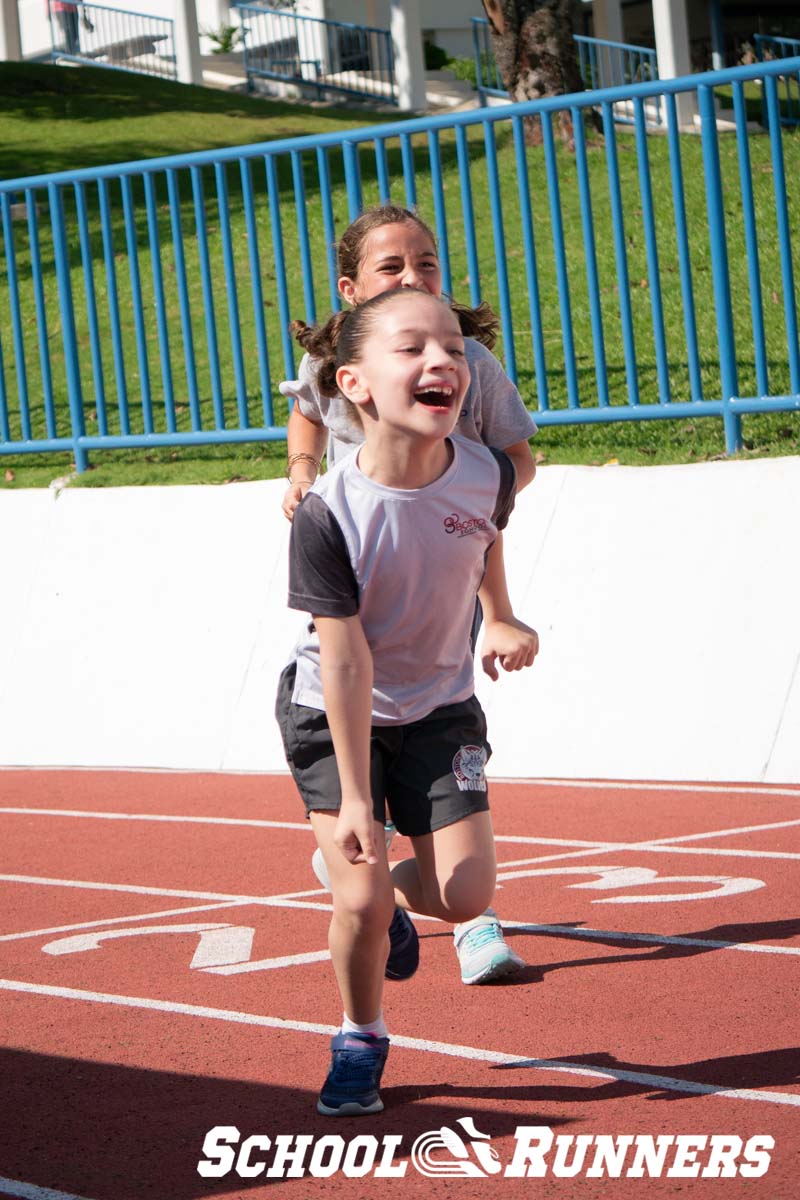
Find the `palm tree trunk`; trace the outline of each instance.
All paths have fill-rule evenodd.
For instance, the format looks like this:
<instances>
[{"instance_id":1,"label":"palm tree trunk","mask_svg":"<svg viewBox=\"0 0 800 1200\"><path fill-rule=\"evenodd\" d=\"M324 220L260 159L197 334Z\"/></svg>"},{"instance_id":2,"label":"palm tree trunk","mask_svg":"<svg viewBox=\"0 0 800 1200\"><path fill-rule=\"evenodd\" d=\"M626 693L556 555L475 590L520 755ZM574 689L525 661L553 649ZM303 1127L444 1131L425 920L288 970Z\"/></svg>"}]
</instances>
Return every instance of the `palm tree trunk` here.
<instances>
[{"instance_id":1,"label":"palm tree trunk","mask_svg":"<svg viewBox=\"0 0 800 1200\"><path fill-rule=\"evenodd\" d=\"M574 18L579 7L575 0L481 0L490 25L493 48L498 69L511 98L515 103L547 96L569 94L585 90L578 66L574 35ZM526 138L530 144L539 144L542 138L540 120L536 117L526 118ZM570 148L574 148L574 136L570 112L560 113L561 136Z\"/></svg>"}]
</instances>

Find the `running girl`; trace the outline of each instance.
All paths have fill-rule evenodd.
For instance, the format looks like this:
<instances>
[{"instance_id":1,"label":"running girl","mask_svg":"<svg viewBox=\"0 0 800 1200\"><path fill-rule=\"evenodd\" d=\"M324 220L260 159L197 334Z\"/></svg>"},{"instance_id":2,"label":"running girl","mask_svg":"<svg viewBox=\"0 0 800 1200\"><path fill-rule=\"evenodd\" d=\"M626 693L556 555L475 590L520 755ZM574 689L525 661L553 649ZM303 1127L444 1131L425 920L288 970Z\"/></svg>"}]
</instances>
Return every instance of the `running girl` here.
<instances>
[{"instance_id":1,"label":"running girl","mask_svg":"<svg viewBox=\"0 0 800 1200\"><path fill-rule=\"evenodd\" d=\"M381 1006L390 924L395 905L458 924L483 913L494 893L496 865L484 767L490 753L483 713L474 693L471 633L476 595L480 594L485 620L481 662L490 676L532 665L539 644L536 632L515 618L506 592L501 533L514 502L514 470L507 455L453 434L470 380L461 325L470 330L471 318L424 291L392 289L302 335L316 360L322 394L342 393L362 424L365 443L316 482L294 514L290 545L290 604L312 617L281 680L276 710L288 760L327 867L333 898L329 945L344 1012L341 1030L332 1040L332 1062L318 1102L319 1112L334 1116L381 1112L379 1083L390 1044ZM395 826L411 839L414 856L389 868L383 834L387 806ZM416 935L410 922L409 954L418 955Z\"/></svg>"}]
</instances>

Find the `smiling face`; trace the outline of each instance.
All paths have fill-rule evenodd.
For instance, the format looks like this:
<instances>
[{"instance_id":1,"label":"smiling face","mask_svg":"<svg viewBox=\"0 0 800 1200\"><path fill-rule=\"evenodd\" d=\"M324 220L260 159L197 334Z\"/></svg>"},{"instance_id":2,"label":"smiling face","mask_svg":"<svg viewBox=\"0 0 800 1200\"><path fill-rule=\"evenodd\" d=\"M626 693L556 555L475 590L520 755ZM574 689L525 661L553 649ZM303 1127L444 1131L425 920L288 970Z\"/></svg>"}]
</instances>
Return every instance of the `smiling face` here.
<instances>
[{"instance_id":1,"label":"smiling face","mask_svg":"<svg viewBox=\"0 0 800 1200\"><path fill-rule=\"evenodd\" d=\"M357 273L354 278L344 275L338 281L339 291L345 300L354 306L382 292L398 288L408 288L425 291L435 296L441 295L441 270L435 246L426 230L411 221L402 221L378 226L365 237Z\"/></svg>"},{"instance_id":2,"label":"smiling face","mask_svg":"<svg viewBox=\"0 0 800 1200\"><path fill-rule=\"evenodd\" d=\"M336 381L344 395L361 409L366 433L372 423L400 434L435 440L444 439L454 429L469 383L469 371L464 352L464 340L457 318L447 304L437 298L412 291L401 293L369 314L369 326L355 361L339 367Z\"/></svg>"}]
</instances>

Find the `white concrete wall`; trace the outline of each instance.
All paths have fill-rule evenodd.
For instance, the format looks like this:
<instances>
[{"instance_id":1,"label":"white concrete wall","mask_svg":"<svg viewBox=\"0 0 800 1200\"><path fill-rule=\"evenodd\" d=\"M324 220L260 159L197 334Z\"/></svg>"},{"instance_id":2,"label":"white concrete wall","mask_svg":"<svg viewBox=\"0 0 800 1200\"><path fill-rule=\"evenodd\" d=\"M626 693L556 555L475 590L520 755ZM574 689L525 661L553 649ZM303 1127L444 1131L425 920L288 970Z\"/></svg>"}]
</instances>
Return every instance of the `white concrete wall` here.
<instances>
[{"instance_id":1,"label":"white concrete wall","mask_svg":"<svg viewBox=\"0 0 800 1200\"><path fill-rule=\"evenodd\" d=\"M800 458L648 469L545 467L520 498L506 536L510 586L520 615L538 627L543 648L535 669L478 685L489 717L493 775L800 782L800 557L796 553ZM275 683L303 617L285 608L288 525L278 510L283 481L222 487L0 492L0 764L128 766L280 770L285 766L272 713Z\"/></svg>"}]
</instances>

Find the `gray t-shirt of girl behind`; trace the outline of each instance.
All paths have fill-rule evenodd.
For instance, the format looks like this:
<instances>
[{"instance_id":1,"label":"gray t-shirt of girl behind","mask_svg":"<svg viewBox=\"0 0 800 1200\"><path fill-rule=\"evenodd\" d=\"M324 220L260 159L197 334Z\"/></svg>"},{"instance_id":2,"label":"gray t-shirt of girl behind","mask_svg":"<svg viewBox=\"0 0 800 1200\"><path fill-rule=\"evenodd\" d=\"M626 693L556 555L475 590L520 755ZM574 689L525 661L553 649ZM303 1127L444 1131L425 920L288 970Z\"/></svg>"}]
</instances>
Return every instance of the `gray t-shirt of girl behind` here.
<instances>
[{"instance_id":1,"label":"gray t-shirt of girl behind","mask_svg":"<svg viewBox=\"0 0 800 1200\"><path fill-rule=\"evenodd\" d=\"M535 435L537 428L517 389L509 379L497 358L481 343L469 338L465 342L465 356L470 369L470 383L455 433L476 442L502 449ZM363 442L363 433L357 416L341 394L331 397L321 396L317 386L317 364L305 353L300 363L297 379L282 382L278 388L284 396L294 400L303 416L327 427L329 431L327 455L329 469Z\"/></svg>"}]
</instances>

